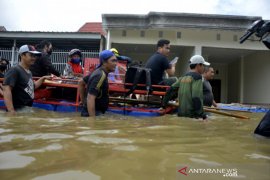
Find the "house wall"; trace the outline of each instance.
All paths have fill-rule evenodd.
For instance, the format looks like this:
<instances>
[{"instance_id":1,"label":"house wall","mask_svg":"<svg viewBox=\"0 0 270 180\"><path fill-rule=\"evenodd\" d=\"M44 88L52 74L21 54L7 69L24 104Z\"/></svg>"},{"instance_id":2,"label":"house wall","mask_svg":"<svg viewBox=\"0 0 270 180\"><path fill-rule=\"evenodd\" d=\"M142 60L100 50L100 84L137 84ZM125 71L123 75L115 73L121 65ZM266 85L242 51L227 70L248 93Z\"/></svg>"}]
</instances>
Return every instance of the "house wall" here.
<instances>
[{"instance_id":1,"label":"house wall","mask_svg":"<svg viewBox=\"0 0 270 180\"><path fill-rule=\"evenodd\" d=\"M138 60L145 62L156 50L155 46L157 41L160 39L169 39L171 42L171 46L176 48L172 52L170 58L177 56L180 58L176 68L176 76L179 77L189 70L188 61L192 55L203 53L203 47L245 50L251 50L258 53L245 56L243 60L243 67L241 67L241 54L236 58L221 63L212 59L211 60L211 65L220 73L214 77L217 79L221 79L221 102L226 103L234 102L253 103L270 103L270 81L266 78L270 76L270 70L269 72L270 63L269 59L270 55L263 43L256 41L247 41L243 44L239 44L239 39L244 33L240 31L227 30L179 28L177 29L161 29L114 29L110 30L110 42L120 44L132 44L140 46L148 46L147 50L140 52L131 50L124 55L126 55ZM181 32L181 37L177 39L177 32ZM141 31L144 31L145 36L141 38ZM126 36L123 36L123 31L126 31ZM159 37L161 31L163 32L163 36ZM154 46L149 48L149 44ZM207 61L209 57L205 57Z\"/></svg>"},{"instance_id":2,"label":"house wall","mask_svg":"<svg viewBox=\"0 0 270 180\"><path fill-rule=\"evenodd\" d=\"M233 103L240 102L240 68L240 60L236 60L231 63L228 64L228 94L227 103Z\"/></svg>"},{"instance_id":3,"label":"house wall","mask_svg":"<svg viewBox=\"0 0 270 180\"><path fill-rule=\"evenodd\" d=\"M243 32L235 31L230 30L230 31L215 30L195 29L183 29L179 28L174 30L167 29L151 30L153 29L146 30L142 30L145 31L145 36L143 37L140 36L141 29L129 29L125 30L126 32L126 36L122 36L123 29L116 29L110 30L110 42L113 43L139 44L156 44L157 40L162 38L171 40L171 45L192 46L205 46L210 47L231 48L261 50L268 50L261 42L255 41L247 41L243 44L239 44L239 39L243 34ZM181 38L177 39L177 32L181 32ZM162 31L164 36L159 37L159 32ZM217 34L220 34L220 40L217 40Z\"/></svg>"},{"instance_id":4,"label":"house wall","mask_svg":"<svg viewBox=\"0 0 270 180\"><path fill-rule=\"evenodd\" d=\"M244 58L244 95L243 93L244 99L244 103L251 103L266 104L270 104L270 78L270 51L264 51L262 52L258 52Z\"/></svg>"}]
</instances>

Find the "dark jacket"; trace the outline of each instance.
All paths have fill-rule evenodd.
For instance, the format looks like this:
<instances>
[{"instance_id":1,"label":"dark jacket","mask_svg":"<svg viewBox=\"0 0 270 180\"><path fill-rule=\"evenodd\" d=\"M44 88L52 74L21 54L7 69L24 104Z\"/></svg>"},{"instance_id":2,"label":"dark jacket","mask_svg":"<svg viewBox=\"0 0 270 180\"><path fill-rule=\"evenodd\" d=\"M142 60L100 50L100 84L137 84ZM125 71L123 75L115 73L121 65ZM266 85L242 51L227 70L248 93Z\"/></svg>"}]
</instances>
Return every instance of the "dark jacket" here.
<instances>
[{"instance_id":1,"label":"dark jacket","mask_svg":"<svg viewBox=\"0 0 270 180\"><path fill-rule=\"evenodd\" d=\"M50 55L46 53L42 53L42 55L38 58L37 59L34 64L30 67L30 71L31 71L33 76L36 77L41 77L47 75L53 74L57 76L60 76L60 74L53 66L51 60Z\"/></svg>"}]
</instances>

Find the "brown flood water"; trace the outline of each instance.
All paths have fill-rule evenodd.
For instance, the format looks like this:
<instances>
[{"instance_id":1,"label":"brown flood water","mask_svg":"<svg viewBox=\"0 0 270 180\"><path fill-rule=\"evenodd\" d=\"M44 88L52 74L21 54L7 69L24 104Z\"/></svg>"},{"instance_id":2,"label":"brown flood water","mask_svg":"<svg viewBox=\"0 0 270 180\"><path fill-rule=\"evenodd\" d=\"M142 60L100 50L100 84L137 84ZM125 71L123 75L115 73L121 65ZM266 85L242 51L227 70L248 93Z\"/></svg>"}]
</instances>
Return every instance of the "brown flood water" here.
<instances>
[{"instance_id":1,"label":"brown flood water","mask_svg":"<svg viewBox=\"0 0 270 180\"><path fill-rule=\"evenodd\" d=\"M252 118L248 120L243 120L217 115L210 116L208 122L186 118L180 118L174 115L169 115L158 117L130 117L113 114L107 114L96 119L78 117L80 113L60 113L34 109L32 113L18 113L15 117L9 116L0 110L0 180L22 180L29 179L40 180L49 179L71 179L140 180L221 179L243 179L270 180L270 139L254 136L253 132L264 113L240 113ZM194 168L201 169L219 169L232 170L234 177L224 177L224 174L189 172ZM187 166L186 175L177 171Z\"/></svg>"}]
</instances>

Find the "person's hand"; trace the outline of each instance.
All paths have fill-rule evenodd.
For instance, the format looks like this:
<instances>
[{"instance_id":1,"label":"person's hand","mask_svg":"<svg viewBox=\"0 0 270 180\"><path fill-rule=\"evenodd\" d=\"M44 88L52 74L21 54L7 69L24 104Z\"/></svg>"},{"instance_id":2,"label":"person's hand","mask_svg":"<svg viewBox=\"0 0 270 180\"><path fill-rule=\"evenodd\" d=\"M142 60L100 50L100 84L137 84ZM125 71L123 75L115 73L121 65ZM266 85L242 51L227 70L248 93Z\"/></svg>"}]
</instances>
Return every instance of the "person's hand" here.
<instances>
[{"instance_id":1,"label":"person's hand","mask_svg":"<svg viewBox=\"0 0 270 180\"><path fill-rule=\"evenodd\" d=\"M16 111L14 110L9 110L11 111L7 111L7 114L11 116L12 116L16 115Z\"/></svg>"},{"instance_id":2,"label":"person's hand","mask_svg":"<svg viewBox=\"0 0 270 180\"><path fill-rule=\"evenodd\" d=\"M60 80L62 78L60 77L59 77L53 74L50 75L52 81L53 80Z\"/></svg>"},{"instance_id":3,"label":"person's hand","mask_svg":"<svg viewBox=\"0 0 270 180\"><path fill-rule=\"evenodd\" d=\"M208 116L208 115L204 113L202 116L203 120L207 120Z\"/></svg>"},{"instance_id":4,"label":"person's hand","mask_svg":"<svg viewBox=\"0 0 270 180\"><path fill-rule=\"evenodd\" d=\"M84 102L82 101L80 101L79 104L79 106L83 106Z\"/></svg>"},{"instance_id":5,"label":"person's hand","mask_svg":"<svg viewBox=\"0 0 270 180\"><path fill-rule=\"evenodd\" d=\"M46 75L48 76L42 76L43 80L51 80L52 78L52 76L50 75Z\"/></svg>"}]
</instances>

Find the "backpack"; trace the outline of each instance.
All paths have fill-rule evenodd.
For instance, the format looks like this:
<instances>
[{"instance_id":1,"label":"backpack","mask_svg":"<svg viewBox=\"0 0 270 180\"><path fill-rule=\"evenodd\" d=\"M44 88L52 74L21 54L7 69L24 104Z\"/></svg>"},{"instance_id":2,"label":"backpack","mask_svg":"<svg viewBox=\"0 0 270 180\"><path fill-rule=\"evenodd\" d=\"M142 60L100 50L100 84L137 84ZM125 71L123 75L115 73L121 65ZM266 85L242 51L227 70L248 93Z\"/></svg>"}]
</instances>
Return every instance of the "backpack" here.
<instances>
[{"instance_id":1,"label":"backpack","mask_svg":"<svg viewBox=\"0 0 270 180\"><path fill-rule=\"evenodd\" d=\"M150 73L151 69L142 67L134 66L129 68L128 69L125 75L125 88L130 90L124 95L126 96L130 95L135 89L142 90L146 90L148 95L152 91L151 82L151 75ZM139 84L143 84L145 86L137 85ZM129 84L126 84L127 83Z\"/></svg>"}]
</instances>

